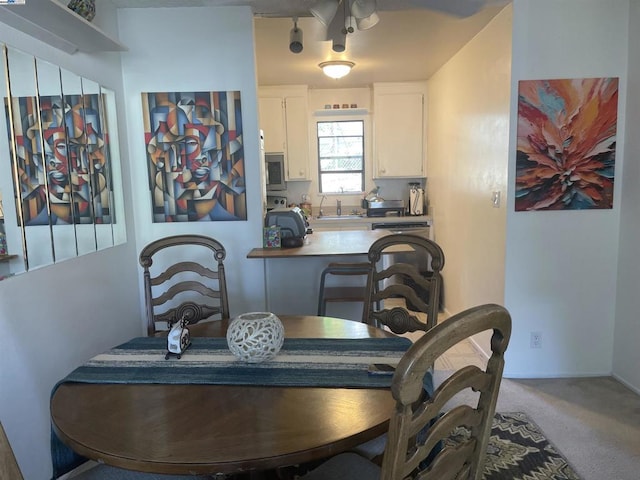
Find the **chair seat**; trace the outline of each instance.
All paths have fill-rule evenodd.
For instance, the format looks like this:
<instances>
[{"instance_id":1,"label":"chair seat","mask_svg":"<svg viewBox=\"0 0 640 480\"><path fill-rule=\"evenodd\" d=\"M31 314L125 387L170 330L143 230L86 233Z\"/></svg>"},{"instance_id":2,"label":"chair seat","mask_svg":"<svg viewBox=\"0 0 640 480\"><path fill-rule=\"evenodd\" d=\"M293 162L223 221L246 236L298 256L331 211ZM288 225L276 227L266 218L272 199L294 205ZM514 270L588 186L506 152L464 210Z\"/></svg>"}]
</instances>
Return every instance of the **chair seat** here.
<instances>
[{"instance_id":1,"label":"chair seat","mask_svg":"<svg viewBox=\"0 0 640 480\"><path fill-rule=\"evenodd\" d=\"M100 464L77 475L72 477L72 480L211 480L212 477L203 475L194 476L186 475L171 475L139 472L122 469L116 467Z\"/></svg>"},{"instance_id":2,"label":"chair seat","mask_svg":"<svg viewBox=\"0 0 640 480\"><path fill-rule=\"evenodd\" d=\"M300 480L379 480L381 473L381 468L377 465L355 453L346 452L335 456L331 458L312 471L300 477Z\"/></svg>"},{"instance_id":3,"label":"chair seat","mask_svg":"<svg viewBox=\"0 0 640 480\"><path fill-rule=\"evenodd\" d=\"M385 433L371 440L356 446L352 451L360 456L377 464L381 464L381 459L385 451L387 440L387 434Z\"/></svg>"}]
</instances>

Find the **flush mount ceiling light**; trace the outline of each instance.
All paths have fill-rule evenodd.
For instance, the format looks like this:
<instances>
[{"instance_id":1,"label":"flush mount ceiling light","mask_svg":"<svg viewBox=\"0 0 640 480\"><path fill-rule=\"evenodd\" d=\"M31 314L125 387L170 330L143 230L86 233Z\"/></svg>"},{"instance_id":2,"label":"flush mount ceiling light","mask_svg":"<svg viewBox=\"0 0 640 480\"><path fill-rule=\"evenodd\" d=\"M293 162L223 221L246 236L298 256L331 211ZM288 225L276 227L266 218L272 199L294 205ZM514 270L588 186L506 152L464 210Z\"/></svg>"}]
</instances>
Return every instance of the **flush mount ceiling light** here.
<instances>
[{"instance_id":1,"label":"flush mount ceiling light","mask_svg":"<svg viewBox=\"0 0 640 480\"><path fill-rule=\"evenodd\" d=\"M322 68L324 74L334 79L338 79L343 77L347 75L355 65L355 62L345 61L327 61L319 64L319 67Z\"/></svg>"}]
</instances>

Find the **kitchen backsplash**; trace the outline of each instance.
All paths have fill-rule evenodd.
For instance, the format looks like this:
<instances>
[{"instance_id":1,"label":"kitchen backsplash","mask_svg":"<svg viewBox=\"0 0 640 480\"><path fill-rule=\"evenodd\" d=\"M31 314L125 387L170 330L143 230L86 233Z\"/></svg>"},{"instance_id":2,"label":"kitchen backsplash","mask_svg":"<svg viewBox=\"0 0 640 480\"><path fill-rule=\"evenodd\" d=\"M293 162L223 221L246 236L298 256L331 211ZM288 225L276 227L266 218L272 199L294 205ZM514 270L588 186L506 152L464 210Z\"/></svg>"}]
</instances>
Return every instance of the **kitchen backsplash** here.
<instances>
[{"instance_id":1,"label":"kitchen backsplash","mask_svg":"<svg viewBox=\"0 0 640 480\"><path fill-rule=\"evenodd\" d=\"M380 187L379 195L386 200L404 200L408 206L409 194L409 183L419 182L425 189L427 200L428 198L428 187L425 179L386 179L382 180L376 180L375 184ZM309 191L311 187L311 182L287 182L287 188L286 192L282 192L286 196L289 203L294 203L298 205L302 202L302 195L309 195L311 203L314 208L319 206L322 196L315 192ZM361 208L361 201L365 194L351 195L353 194L329 194L324 202L323 206L332 211L336 205L336 200L341 200L343 212L347 212L357 208Z\"/></svg>"}]
</instances>

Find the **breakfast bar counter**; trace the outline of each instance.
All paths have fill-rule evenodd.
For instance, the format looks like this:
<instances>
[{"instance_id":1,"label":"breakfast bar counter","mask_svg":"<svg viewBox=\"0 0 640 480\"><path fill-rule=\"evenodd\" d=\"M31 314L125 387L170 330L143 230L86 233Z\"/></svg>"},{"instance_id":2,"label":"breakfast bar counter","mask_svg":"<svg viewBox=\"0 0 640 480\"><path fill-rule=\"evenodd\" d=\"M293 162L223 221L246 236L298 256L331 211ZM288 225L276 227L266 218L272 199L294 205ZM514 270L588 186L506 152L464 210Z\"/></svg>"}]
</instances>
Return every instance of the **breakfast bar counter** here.
<instances>
[{"instance_id":1,"label":"breakfast bar counter","mask_svg":"<svg viewBox=\"0 0 640 480\"><path fill-rule=\"evenodd\" d=\"M391 234L391 230L342 230L338 231L317 231L306 236L303 246L295 248L254 248L246 256L251 259L262 259L264 263L265 285L265 309L280 314L296 314L315 315L317 311L318 294L321 272L330 262L366 262L369 247L378 239ZM328 315L354 320L360 320L362 313L362 303L334 303L329 305ZM365 281L363 277L337 276L331 279L331 286L363 286Z\"/></svg>"},{"instance_id":2,"label":"breakfast bar counter","mask_svg":"<svg viewBox=\"0 0 640 480\"><path fill-rule=\"evenodd\" d=\"M391 233L389 230L343 230L339 231L321 231L315 232L306 236L303 246L295 248L254 248L248 253L247 258L277 258L300 257L334 256L339 255L366 255L371 244L376 240Z\"/></svg>"}]
</instances>

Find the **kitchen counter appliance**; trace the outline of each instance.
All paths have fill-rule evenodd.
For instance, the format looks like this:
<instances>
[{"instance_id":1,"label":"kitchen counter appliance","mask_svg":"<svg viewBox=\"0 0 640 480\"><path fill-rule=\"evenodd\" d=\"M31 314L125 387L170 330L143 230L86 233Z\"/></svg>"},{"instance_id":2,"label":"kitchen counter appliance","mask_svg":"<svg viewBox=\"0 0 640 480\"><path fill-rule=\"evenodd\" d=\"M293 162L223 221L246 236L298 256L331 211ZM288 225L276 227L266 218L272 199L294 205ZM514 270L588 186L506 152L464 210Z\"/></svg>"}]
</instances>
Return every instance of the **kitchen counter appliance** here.
<instances>
[{"instance_id":1,"label":"kitchen counter appliance","mask_svg":"<svg viewBox=\"0 0 640 480\"><path fill-rule=\"evenodd\" d=\"M398 216L403 216L405 212L405 205L404 200L384 200L380 201L368 201L367 206L367 217L373 217Z\"/></svg>"},{"instance_id":2,"label":"kitchen counter appliance","mask_svg":"<svg viewBox=\"0 0 640 480\"><path fill-rule=\"evenodd\" d=\"M267 204L266 208L268 212L269 211L275 208L282 208L287 206L288 202L287 197L282 195L267 195L266 200L267 198Z\"/></svg>"},{"instance_id":3,"label":"kitchen counter appliance","mask_svg":"<svg viewBox=\"0 0 640 480\"><path fill-rule=\"evenodd\" d=\"M282 153L265 153L264 157L265 161L265 174L266 188L267 192L276 192L286 190L284 154Z\"/></svg>"},{"instance_id":4,"label":"kitchen counter appliance","mask_svg":"<svg viewBox=\"0 0 640 480\"><path fill-rule=\"evenodd\" d=\"M285 208L275 208L267 212L265 218L265 227L275 226L280 228L281 236L281 243L283 247L299 247L303 245L309 225L301 209L297 207L287 207Z\"/></svg>"}]
</instances>

